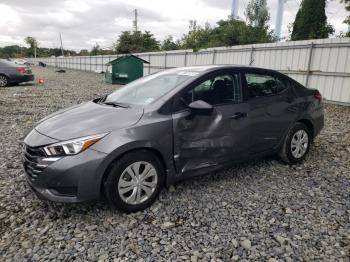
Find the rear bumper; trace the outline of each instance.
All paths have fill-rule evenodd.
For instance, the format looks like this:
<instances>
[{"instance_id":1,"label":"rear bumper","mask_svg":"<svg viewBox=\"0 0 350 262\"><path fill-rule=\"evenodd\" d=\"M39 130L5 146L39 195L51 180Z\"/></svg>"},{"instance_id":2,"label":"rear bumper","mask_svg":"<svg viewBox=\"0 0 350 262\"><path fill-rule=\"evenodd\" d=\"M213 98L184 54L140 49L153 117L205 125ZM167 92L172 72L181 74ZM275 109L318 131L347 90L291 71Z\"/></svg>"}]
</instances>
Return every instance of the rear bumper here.
<instances>
[{"instance_id":1,"label":"rear bumper","mask_svg":"<svg viewBox=\"0 0 350 262\"><path fill-rule=\"evenodd\" d=\"M324 126L324 111L323 107L319 107L314 113L313 111L313 119L314 133L314 137L315 137L320 133Z\"/></svg>"},{"instance_id":2,"label":"rear bumper","mask_svg":"<svg viewBox=\"0 0 350 262\"><path fill-rule=\"evenodd\" d=\"M31 75L12 75L10 78L10 82L12 83L16 83L27 82L34 81L35 78L33 74L29 74Z\"/></svg>"}]
</instances>

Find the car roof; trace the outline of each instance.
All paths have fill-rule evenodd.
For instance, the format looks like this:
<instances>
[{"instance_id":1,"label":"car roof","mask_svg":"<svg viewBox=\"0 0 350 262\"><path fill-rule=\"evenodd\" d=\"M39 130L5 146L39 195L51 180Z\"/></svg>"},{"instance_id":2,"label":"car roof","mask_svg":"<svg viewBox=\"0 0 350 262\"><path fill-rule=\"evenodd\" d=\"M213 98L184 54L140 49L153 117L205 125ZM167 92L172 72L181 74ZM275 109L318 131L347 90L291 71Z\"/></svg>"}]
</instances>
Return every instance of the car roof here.
<instances>
[{"instance_id":1,"label":"car roof","mask_svg":"<svg viewBox=\"0 0 350 262\"><path fill-rule=\"evenodd\" d=\"M271 69L270 69L255 67L244 65L237 65L227 64L224 64L220 65L212 65L196 66L178 67L173 69L173 70L180 71L185 71L204 72L209 72L218 70L223 69L248 69L259 70L263 71L274 72L278 73L279 72Z\"/></svg>"}]
</instances>

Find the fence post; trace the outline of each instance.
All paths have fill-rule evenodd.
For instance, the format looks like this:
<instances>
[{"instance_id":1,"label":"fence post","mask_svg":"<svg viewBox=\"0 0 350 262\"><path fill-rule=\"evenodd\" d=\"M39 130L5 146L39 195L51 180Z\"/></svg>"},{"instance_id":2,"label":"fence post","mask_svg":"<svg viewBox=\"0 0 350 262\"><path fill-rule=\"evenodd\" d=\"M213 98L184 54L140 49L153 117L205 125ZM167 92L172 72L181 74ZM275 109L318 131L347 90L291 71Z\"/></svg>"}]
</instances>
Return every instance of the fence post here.
<instances>
[{"instance_id":1,"label":"fence post","mask_svg":"<svg viewBox=\"0 0 350 262\"><path fill-rule=\"evenodd\" d=\"M187 66L187 51L185 51L184 58L184 66Z\"/></svg>"},{"instance_id":2,"label":"fence post","mask_svg":"<svg viewBox=\"0 0 350 262\"><path fill-rule=\"evenodd\" d=\"M90 67L89 72L91 72L91 55L90 53L89 64L89 69Z\"/></svg>"},{"instance_id":3,"label":"fence post","mask_svg":"<svg viewBox=\"0 0 350 262\"><path fill-rule=\"evenodd\" d=\"M215 65L216 51L216 49L213 49L212 63L214 65Z\"/></svg>"},{"instance_id":4,"label":"fence post","mask_svg":"<svg viewBox=\"0 0 350 262\"><path fill-rule=\"evenodd\" d=\"M309 79L311 68L312 56L314 44L312 41L309 48L309 54L307 67L307 71L305 83L305 87L308 87Z\"/></svg>"},{"instance_id":5,"label":"fence post","mask_svg":"<svg viewBox=\"0 0 350 262\"><path fill-rule=\"evenodd\" d=\"M252 45L250 55L250 59L249 66L251 66L254 62L253 56L254 54L254 48Z\"/></svg>"},{"instance_id":6,"label":"fence post","mask_svg":"<svg viewBox=\"0 0 350 262\"><path fill-rule=\"evenodd\" d=\"M167 67L167 54L165 51L164 60L164 69L168 68Z\"/></svg>"},{"instance_id":7,"label":"fence post","mask_svg":"<svg viewBox=\"0 0 350 262\"><path fill-rule=\"evenodd\" d=\"M148 57L148 63L149 61L148 68L148 74L152 73L151 72L151 54L149 54Z\"/></svg>"}]
</instances>

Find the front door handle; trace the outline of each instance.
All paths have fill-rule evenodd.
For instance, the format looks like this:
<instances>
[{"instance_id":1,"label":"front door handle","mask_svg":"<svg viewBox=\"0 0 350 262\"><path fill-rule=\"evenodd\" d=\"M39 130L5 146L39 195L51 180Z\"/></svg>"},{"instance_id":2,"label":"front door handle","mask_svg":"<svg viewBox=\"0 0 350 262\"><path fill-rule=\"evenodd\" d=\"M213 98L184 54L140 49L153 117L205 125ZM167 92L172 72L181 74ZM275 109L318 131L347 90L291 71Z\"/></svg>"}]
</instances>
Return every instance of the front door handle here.
<instances>
[{"instance_id":1,"label":"front door handle","mask_svg":"<svg viewBox=\"0 0 350 262\"><path fill-rule=\"evenodd\" d=\"M237 120L241 118L247 117L248 114L245 112L236 112L235 114L231 116L231 119L233 119Z\"/></svg>"}]
</instances>

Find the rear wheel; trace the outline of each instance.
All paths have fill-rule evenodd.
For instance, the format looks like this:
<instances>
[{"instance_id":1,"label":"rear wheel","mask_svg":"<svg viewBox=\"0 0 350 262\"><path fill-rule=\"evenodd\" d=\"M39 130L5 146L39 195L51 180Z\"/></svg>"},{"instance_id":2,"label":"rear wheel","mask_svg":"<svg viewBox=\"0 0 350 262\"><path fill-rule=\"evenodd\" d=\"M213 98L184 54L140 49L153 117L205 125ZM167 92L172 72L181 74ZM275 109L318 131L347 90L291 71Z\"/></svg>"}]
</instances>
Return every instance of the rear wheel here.
<instances>
[{"instance_id":1,"label":"rear wheel","mask_svg":"<svg viewBox=\"0 0 350 262\"><path fill-rule=\"evenodd\" d=\"M309 150L310 145L312 140L311 133L307 126L302 123L296 123L290 131L286 137L282 147L279 153L279 158L286 163L291 164L301 162L306 156Z\"/></svg>"},{"instance_id":2,"label":"rear wheel","mask_svg":"<svg viewBox=\"0 0 350 262\"><path fill-rule=\"evenodd\" d=\"M164 179L164 170L162 164L156 156L149 152L144 150L140 150L126 154L112 165L108 172L106 180L104 184L104 191L107 201L115 208L128 212L136 212L145 209L153 204L163 185Z\"/></svg>"},{"instance_id":3,"label":"rear wheel","mask_svg":"<svg viewBox=\"0 0 350 262\"><path fill-rule=\"evenodd\" d=\"M8 86L9 82L8 78L4 75L0 75L0 87L4 87Z\"/></svg>"}]
</instances>

